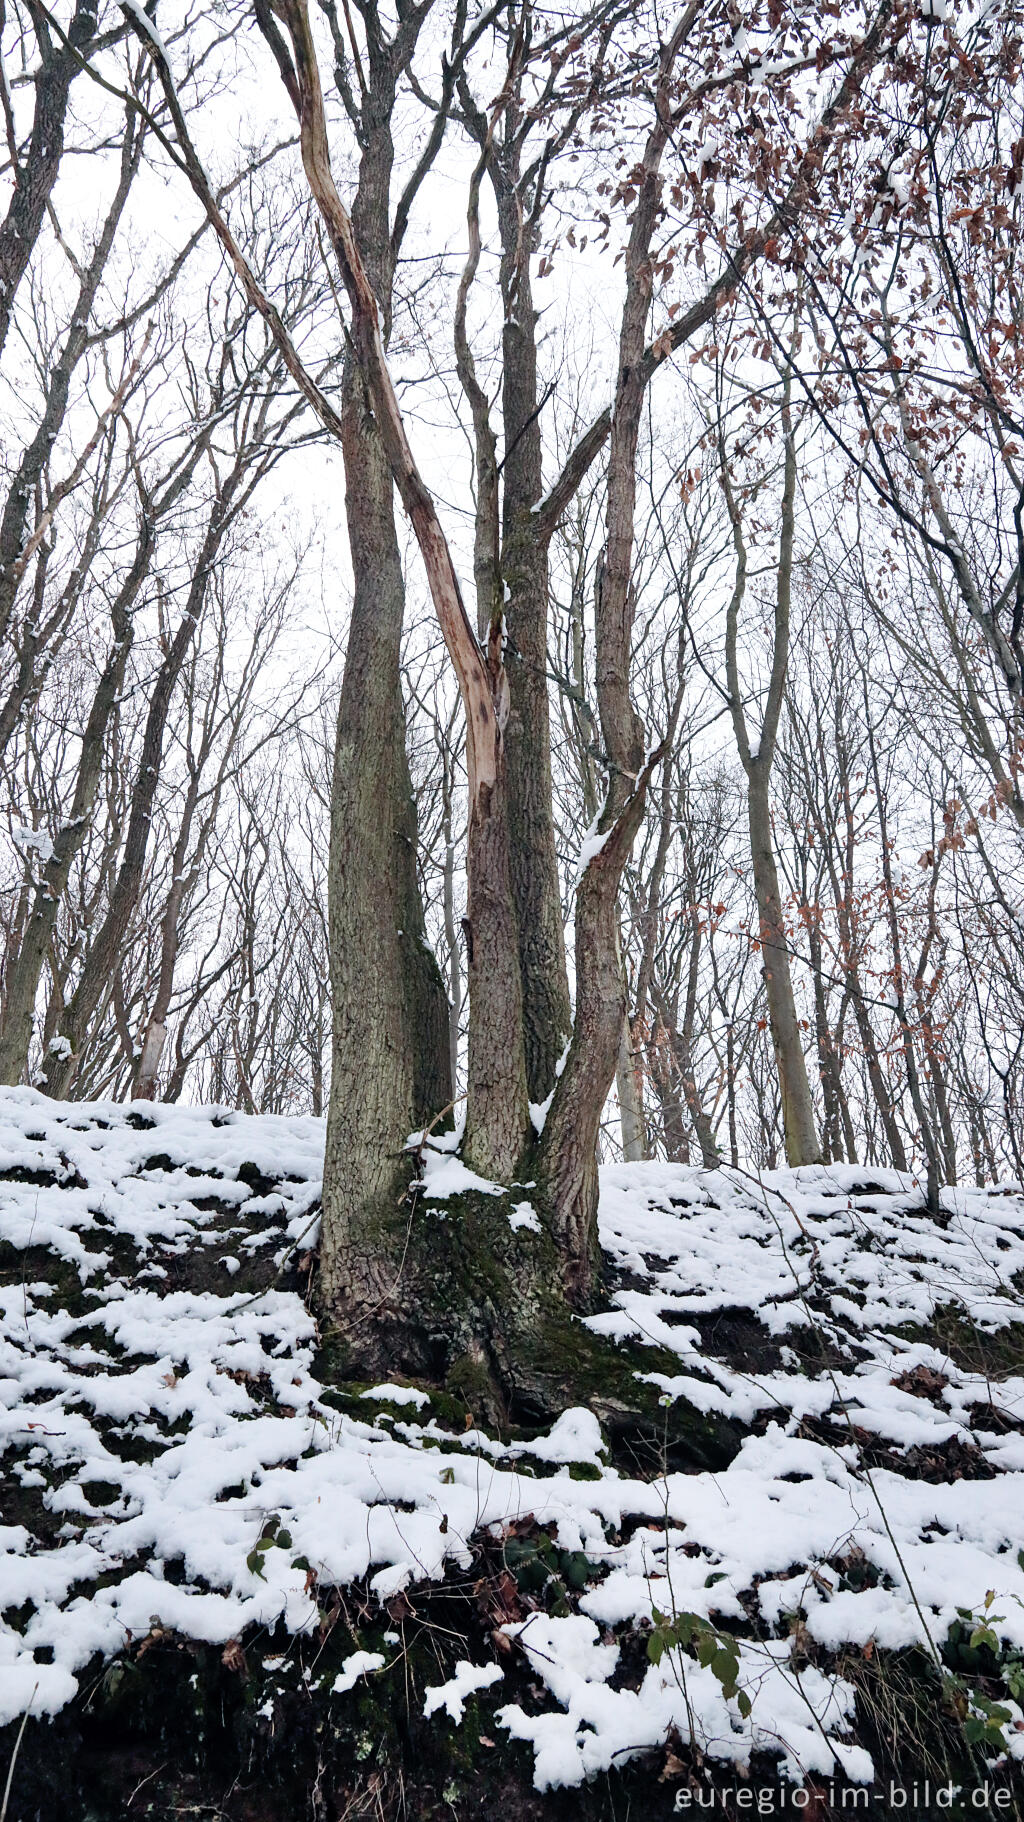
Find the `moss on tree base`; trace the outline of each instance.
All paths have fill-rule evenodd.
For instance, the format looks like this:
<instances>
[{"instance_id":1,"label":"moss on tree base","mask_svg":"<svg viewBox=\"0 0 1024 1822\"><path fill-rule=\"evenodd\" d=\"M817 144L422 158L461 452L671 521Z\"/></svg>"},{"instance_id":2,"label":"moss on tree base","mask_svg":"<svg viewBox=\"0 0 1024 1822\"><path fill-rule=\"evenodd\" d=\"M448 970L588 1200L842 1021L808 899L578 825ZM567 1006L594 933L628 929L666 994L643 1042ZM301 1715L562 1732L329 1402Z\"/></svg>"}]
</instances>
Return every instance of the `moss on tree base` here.
<instances>
[{"instance_id":1,"label":"moss on tree base","mask_svg":"<svg viewBox=\"0 0 1024 1822\"><path fill-rule=\"evenodd\" d=\"M513 1226L510 1214L526 1192L514 1189L506 1195L467 1192L436 1203L411 1196L402 1229L397 1219L388 1238L388 1255L400 1259L391 1294L375 1311L342 1303L325 1312L316 1371L323 1385L338 1388L376 1376L440 1390L454 1400L459 1419L470 1417L506 1437L546 1428L566 1408L583 1405L596 1415L608 1437L613 1459L623 1454L632 1470L665 1466L689 1470L726 1467L739 1449L742 1433L734 1424L675 1399L669 1406L644 1376L659 1372L678 1374L678 1359L659 1348L607 1340L587 1327L562 1293L557 1252L545 1227Z\"/></svg>"}]
</instances>

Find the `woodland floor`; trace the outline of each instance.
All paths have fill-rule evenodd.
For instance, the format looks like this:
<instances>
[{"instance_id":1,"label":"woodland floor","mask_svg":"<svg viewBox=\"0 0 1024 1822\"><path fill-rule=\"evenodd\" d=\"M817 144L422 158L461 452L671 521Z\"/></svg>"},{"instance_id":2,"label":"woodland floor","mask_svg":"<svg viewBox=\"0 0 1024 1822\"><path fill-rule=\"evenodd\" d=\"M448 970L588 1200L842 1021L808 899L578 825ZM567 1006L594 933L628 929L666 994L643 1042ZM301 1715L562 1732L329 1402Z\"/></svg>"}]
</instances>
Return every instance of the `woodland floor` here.
<instances>
[{"instance_id":1,"label":"woodland floor","mask_svg":"<svg viewBox=\"0 0 1024 1822\"><path fill-rule=\"evenodd\" d=\"M936 1217L912 1178L842 1166L752 1176L657 1164L606 1168L601 1189L608 1304L589 1324L624 1351L672 1408L671 1445L641 1426L608 1441L581 1395L545 1433L487 1434L457 1398L406 1385L334 1384L312 1313L322 1124L155 1105L57 1104L29 1090L0 1093L0 1812L7 1822L114 1822L114 1818L205 1816L235 1821L625 1818L704 1814L1024 1815L1024 1197L1018 1187L946 1190ZM458 1220L458 1192L478 1186L442 1143L428 1154L416 1221ZM508 1203L511 1225L536 1219L522 1192Z\"/></svg>"}]
</instances>

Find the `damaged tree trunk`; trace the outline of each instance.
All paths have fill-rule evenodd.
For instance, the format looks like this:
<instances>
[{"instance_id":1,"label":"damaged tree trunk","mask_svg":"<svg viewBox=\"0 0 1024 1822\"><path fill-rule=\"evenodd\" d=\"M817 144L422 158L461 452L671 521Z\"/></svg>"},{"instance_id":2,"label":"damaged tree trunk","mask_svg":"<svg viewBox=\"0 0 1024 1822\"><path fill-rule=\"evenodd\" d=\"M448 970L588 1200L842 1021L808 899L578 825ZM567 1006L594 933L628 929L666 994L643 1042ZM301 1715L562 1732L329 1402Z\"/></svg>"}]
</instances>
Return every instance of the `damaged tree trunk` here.
<instances>
[{"instance_id":1,"label":"damaged tree trunk","mask_svg":"<svg viewBox=\"0 0 1024 1822\"><path fill-rule=\"evenodd\" d=\"M517 656L536 691L544 685L547 572L535 561L590 467L610 438L606 545L597 605L597 683L608 790L596 833L585 854L576 899L577 1013L572 1041L539 1138L534 1142L527 1109L529 1007L516 867L527 847L512 830L525 787L505 748L511 706L504 660L503 593L493 561L479 640L466 609L434 499L416 465L386 360L380 307L361 244L331 173L323 98L306 0L255 0L256 17L299 119L302 162L348 297L352 354L388 467L414 532L465 713L469 812L467 950L470 993L466 1162L505 1190L471 1190L430 1212L428 1187L418 1183L381 1220L358 1274L358 1308L350 1235L331 1219L325 1229L324 1276L343 1369L419 1373L463 1385L474 1409L552 1410L571 1386L600 1412L615 1402L610 1354L570 1313L592 1308L598 1283L597 1154L601 1115L615 1072L625 1009L618 933L620 884L659 754L649 754L629 690L633 618L632 567L638 431L645 389L661 361L709 321L791 214L832 126L827 109L792 186L763 229L749 235L704 296L648 348L645 337L653 290L652 244L660 213L661 160L672 129L673 63L700 10L693 0L658 55L656 118L642 154L626 261L626 291L614 404L582 437L546 500L537 501L536 373L527 371L521 397L506 399L506 432L511 426L523 474L511 484L504 527L509 571L531 515ZM251 300L271 326L298 387L331 433L345 443L348 432L304 365L223 219L194 154L165 70L164 87L187 171ZM529 728L525 682L522 758L532 741L533 787L548 798L547 716ZM551 1080L558 1020L547 1013L529 1071L530 1086ZM508 295L522 337L533 331L529 287L519 279ZM509 1195L533 1195L538 1219L510 1223ZM339 1204L335 1159L328 1153L328 1208ZM511 362L525 352L511 331L506 352ZM636 1408L637 1390L631 1366L625 1404ZM600 1353L592 1391L581 1375ZM358 8L365 27L376 16L368 0ZM535 823L529 841L546 848ZM399 11L400 32L414 15Z\"/></svg>"}]
</instances>

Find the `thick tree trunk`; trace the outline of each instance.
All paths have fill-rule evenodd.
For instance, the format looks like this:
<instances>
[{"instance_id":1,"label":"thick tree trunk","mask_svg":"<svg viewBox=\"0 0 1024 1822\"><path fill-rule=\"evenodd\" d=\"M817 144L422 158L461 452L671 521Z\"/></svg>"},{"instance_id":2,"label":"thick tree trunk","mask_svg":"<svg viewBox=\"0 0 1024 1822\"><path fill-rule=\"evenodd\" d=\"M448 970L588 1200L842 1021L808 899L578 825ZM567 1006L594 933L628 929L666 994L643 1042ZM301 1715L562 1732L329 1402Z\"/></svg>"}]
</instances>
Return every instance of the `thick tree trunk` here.
<instances>
[{"instance_id":1,"label":"thick tree trunk","mask_svg":"<svg viewBox=\"0 0 1024 1822\"><path fill-rule=\"evenodd\" d=\"M325 1164L323 1294L331 1311L359 1309L398 1266L386 1242L387 1227L409 1175L405 1141L451 1100L447 1005L442 979L426 943L416 870L415 810L406 754L400 670L404 585L395 524L391 474L357 375L346 373L344 407L347 516L355 585L335 748L329 872L329 923L333 1017L332 1070Z\"/></svg>"},{"instance_id":2,"label":"thick tree trunk","mask_svg":"<svg viewBox=\"0 0 1024 1822\"><path fill-rule=\"evenodd\" d=\"M467 929L470 1020L467 1122L463 1149L471 1168L502 1183L510 1183L523 1152L528 1129L528 1101L523 1038L523 1005L510 870L510 844L507 800L508 784L503 753L499 746L495 783L472 794L467 843Z\"/></svg>"},{"instance_id":3,"label":"thick tree trunk","mask_svg":"<svg viewBox=\"0 0 1024 1822\"><path fill-rule=\"evenodd\" d=\"M510 704L505 736L510 828L510 872L517 922L528 1099L540 1103L550 1094L571 1028L571 1019L553 818L548 687L548 542L538 526L536 508L542 493L542 453L537 371L536 321L529 275L529 247L522 248L523 228L515 196L506 194L499 205L506 317L503 332L504 493L501 555L509 642L507 660Z\"/></svg>"},{"instance_id":4,"label":"thick tree trunk","mask_svg":"<svg viewBox=\"0 0 1024 1822\"><path fill-rule=\"evenodd\" d=\"M438 621L455 670L466 715L469 807L468 871L468 923L473 952L469 1023L467 1155L490 1174L510 1176L525 1141L528 1116L521 1030L521 996L508 873L508 845L503 735L508 705L499 627L492 626L487 652L482 651L470 621L435 502L415 463L385 355L380 310L348 212L342 202L332 175L319 71L307 11L301 0L283 0L278 11L291 37L293 63L275 25L264 26L283 66L300 123L303 164L331 240L351 305L353 347L391 470L418 543ZM495 1044L518 1022L517 1042Z\"/></svg>"},{"instance_id":5,"label":"thick tree trunk","mask_svg":"<svg viewBox=\"0 0 1024 1822\"><path fill-rule=\"evenodd\" d=\"M344 369L341 420L346 482L346 513L354 588L334 754L329 873L329 938L333 1019L331 1086L326 1147L321 1288L327 1305L343 1322L381 1298L399 1268L401 1237L392 1220L410 1175L406 1141L450 1103L453 1091L448 1002L440 972L427 943L417 872L416 815L407 755L401 669L405 592L391 469L357 362L350 352ZM390 190L393 160L390 118L395 89L389 69L376 65L377 105L363 151L352 221L386 318L390 311L393 265L390 241Z\"/></svg>"}]
</instances>

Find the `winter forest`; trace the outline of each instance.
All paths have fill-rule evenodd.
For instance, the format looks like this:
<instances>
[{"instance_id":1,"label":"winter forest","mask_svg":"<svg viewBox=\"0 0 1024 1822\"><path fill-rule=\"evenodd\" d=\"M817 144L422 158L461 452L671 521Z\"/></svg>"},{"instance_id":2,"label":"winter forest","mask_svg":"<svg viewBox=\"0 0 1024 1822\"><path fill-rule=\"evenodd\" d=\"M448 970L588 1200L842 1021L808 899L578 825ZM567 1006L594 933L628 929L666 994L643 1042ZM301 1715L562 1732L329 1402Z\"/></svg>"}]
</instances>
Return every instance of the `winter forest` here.
<instances>
[{"instance_id":1,"label":"winter forest","mask_svg":"<svg viewBox=\"0 0 1024 1822\"><path fill-rule=\"evenodd\" d=\"M646 1808L1024 1816L1024 24L1011 0L569 0L0 0L0 921L0 1822L203 1813L231 1819L626 1817Z\"/></svg>"}]
</instances>

